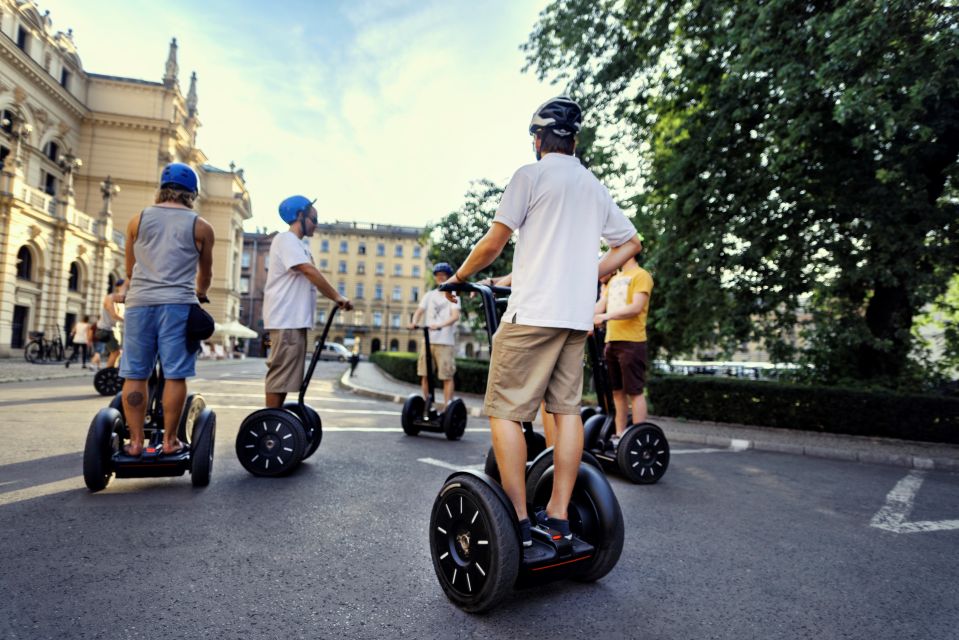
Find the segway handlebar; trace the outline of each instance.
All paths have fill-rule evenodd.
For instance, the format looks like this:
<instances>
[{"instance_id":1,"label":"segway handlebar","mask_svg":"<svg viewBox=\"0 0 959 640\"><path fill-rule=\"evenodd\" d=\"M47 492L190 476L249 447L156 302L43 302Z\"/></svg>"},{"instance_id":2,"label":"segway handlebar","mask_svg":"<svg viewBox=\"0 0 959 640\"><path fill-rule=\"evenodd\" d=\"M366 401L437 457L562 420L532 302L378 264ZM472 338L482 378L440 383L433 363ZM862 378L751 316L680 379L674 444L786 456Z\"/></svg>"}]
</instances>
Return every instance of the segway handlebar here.
<instances>
[{"instance_id":1,"label":"segway handlebar","mask_svg":"<svg viewBox=\"0 0 959 640\"><path fill-rule=\"evenodd\" d=\"M492 337L498 327L498 317L496 312L497 296L509 297L512 288L499 286L471 283L448 283L440 286L439 290L444 292L473 293L479 294L483 302L484 313L490 346L492 349Z\"/></svg>"},{"instance_id":2,"label":"segway handlebar","mask_svg":"<svg viewBox=\"0 0 959 640\"><path fill-rule=\"evenodd\" d=\"M338 305L334 305L328 317L321 335L317 340L307 373L301 385L298 400L301 405L305 403L305 394L317 364L319 360L334 318L339 307Z\"/></svg>"}]
</instances>

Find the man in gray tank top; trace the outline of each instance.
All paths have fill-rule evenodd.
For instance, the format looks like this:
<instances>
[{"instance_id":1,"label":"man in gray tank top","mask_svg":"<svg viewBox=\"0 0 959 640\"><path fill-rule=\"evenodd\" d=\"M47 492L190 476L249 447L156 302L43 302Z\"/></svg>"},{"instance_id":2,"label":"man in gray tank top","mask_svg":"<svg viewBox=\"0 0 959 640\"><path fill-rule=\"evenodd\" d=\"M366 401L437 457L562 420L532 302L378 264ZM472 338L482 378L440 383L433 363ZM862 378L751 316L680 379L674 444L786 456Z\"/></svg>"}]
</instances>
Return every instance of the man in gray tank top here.
<instances>
[{"instance_id":1,"label":"man in gray tank top","mask_svg":"<svg viewBox=\"0 0 959 640\"><path fill-rule=\"evenodd\" d=\"M123 448L128 455L139 456L142 452L144 436L143 430L147 400L147 383L158 357L166 380L163 391L164 431L162 454L178 453L183 445L177 438L177 427L187 393L186 379L195 375L196 352L187 348L186 326L191 306L206 298L212 279L212 251L215 237L212 226L191 210L198 193L198 178L193 168L181 163L173 163L164 168L154 206L148 207L131 219L126 231L126 269L128 286L116 298L116 302L125 302L125 326L120 374L125 380L123 388L123 408L130 434L130 443Z\"/></svg>"}]
</instances>

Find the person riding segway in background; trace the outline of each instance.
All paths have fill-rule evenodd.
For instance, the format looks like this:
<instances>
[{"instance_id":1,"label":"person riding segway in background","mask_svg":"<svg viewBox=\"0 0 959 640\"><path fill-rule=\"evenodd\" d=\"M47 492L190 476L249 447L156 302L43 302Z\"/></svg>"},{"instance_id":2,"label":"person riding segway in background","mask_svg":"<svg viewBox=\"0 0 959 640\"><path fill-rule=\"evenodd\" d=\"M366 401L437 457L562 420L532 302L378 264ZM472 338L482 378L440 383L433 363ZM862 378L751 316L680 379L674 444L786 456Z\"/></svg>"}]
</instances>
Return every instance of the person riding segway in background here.
<instances>
[{"instance_id":1,"label":"person riding segway in background","mask_svg":"<svg viewBox=\"0 0 959 640\"><path fill-rule=\"evenodd\" d=\"M460 318L460 303L449 301L444 294L437 289L433 289L425 294L414 314L409 329L415 329L425 319L425 323L429 328L429 342L432 360L436 367L439 380L443 382L444 405L448 405L452 399L454 391L455 359L455 327ZM421 384L424 399L430 395L427 376L427 362L425 348L420 348L416 373L421 377ZM444 261L434 265L433 273L438 287L447 281L454 272L451 266Z\"/></svg>"},{"instance_id":2,"label":"person riding segway in background","mask_svg":"<svg viewBox=\"0 0 959 640\"><path fill-rule=\"evenodd\" d=\"M571 539L567 511L582 457L583 427L579 414L582 390L584 348L587 331L591 330L597 279L619 267L643 248L635 229L611 197L607 189L573 155L582 117L580 106L564 95L545 102L535 111L528 131L534 138L537 162L519 168L510 180L492 225L448 283L463 282L497 258L515 230L521 230L514 253L512 294L494 339L484 411L490 417L493 445L503 487L517 514L524 548L533 545L527 511L525 474L527 455L521 422L532 420L545 396L547 410L556 417L555 472L551 496L544 513L537 514L537 524L564 538ZM597 263L601 236L613 248Z\"/></svg>"},{"instance_id":3,"label":"person riding segway in background","mask_svg":"<svg viewBox=\"0 0 959 640\"><path fill-rule=\"evenodd\" d=\"M112 291L105 295L102 302L102 308L95 335L95 340L104 345L104 350L107 356L106 367L115 367L120 354L120 343L117 339L115 329L123 319L118 306L117 298L126 280L121 278L116 281Z\"/></svg>"},{"instance_id":4,"label":"person riding segway in background","mask_svg":"<svg viewBox=\"0 0 959 640\"><path fill-rule=\"evenodd\" d=\"M188 324L192 309L205 299L212 280L213 247L215 239L213 227L192 210L198 191L198 176L191 167L182 163L171 163L163 169L155 203L131 219L126 230L126 261L127 285L113 300L125 303L125 329L120 376L125 379L122 392L123 409L130 435L130 443L124 447L124 454L139 457L143 448L145 414L147 407L147 381L153 373L158 356L165 380L162 399L164 422L164 433L161 453L166 456L178 453L184 445L178 439L177 430L187 393L186 378L194 376L198 344L188 346Z\"/></svg>"},{"instance_id":5,"label":"person riding segway in background","mask_svg":"<svg viewBox=\"0 0 959 640\"><path fill-rule=\"evenodd\" d=\"M646 324L653 280L650 274L638 264L635 256L629 259L619 272L609 281L595 307L594 325L606 324L606 338L605 355L615 407L616 434L612 439L613 447L617 445L626 428L628 415L627 396L631 402L632 422L636 424L644 422L648 412L644 391L647 367L647 345Z\"/></svg>"},{"instance_id":6,"label":"person riding segway in background","mask_svg":"<svg viewBox=\"0 0 959 640\"><path fill-rule=\"evenodd\" d=\"M298 392L303 382L307 343L307 331L313 328L317 289L344 310L352 309L351 301L338 293L314 265L312 255L302 240L313 236L318 224L318 215L312 201L300 194L284 199L279 206L279 215L289 226L289 230L277 234L272 241L269 254L269 270L264 292L263 326L270 332L271 349L267 362L268 370L265 380L266 408L282 408L288 392Z\"/></svg>"}]
</instances>

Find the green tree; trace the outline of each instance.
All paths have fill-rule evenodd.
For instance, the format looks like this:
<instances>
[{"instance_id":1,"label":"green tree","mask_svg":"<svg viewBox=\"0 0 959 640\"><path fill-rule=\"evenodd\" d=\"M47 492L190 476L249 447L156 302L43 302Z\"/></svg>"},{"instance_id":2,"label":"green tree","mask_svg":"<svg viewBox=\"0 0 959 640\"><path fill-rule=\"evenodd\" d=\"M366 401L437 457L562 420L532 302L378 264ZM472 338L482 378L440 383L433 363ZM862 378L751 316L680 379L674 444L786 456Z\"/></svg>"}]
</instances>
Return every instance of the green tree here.
<instances>
[{"instance_id":1,"label":"green tree","mask_svg":"<svg viewBox=\"0 0 959 640\"><path fill-rule=\"evenodd\" d=\"M648 264L657 281L651 323L664 348L677 353L714 345L730 349L748 339L761 340L777 360L794 358L796 327L804 338L802 354L820 381L852 380L896 386L914 380L912 319L928 304L943 294L959 260L959 205L956 196L959 148L959 15L954 2L922 0L764 0L564 0L545 8L525 47L529 64L543 77L558 75L599 121L615 131L610 153L635 157L645 185L636 196L642 222L655 230Z\"/></svg>"}]
</instances>

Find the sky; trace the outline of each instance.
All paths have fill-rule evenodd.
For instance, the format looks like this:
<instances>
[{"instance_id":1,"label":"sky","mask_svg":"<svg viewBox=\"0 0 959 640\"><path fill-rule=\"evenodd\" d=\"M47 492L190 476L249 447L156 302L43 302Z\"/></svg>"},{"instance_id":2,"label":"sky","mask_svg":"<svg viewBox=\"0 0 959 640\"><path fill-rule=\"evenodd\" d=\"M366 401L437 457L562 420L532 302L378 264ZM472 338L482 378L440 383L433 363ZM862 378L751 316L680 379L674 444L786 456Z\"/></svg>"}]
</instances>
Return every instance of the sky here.
<instances>
[{"instance_id":1,"label":"sky","mask_svg":"<svg viewBox=\"0 0 959 640\"><path fill-rule=\"evenodd\" d=\"M527 128L533 109L563 88L536 80L535 73L522 71L526 59L518 47L525 42L547 0L338 0L267 2L209 0L204 2L121 0L49 0L37 2L42 12L49 9L54 31L72 30L85 71L161 81L171 37L177 37L180 89L186 93L191 72L197 71L200 127L197 143L213 165L226 169L231 161L244 170L254 212L245 229L282 227L276 208L284 197L299 193L314 199L322 221L345 220L422 226L460 207L472 180L487 178L504 184L518 167L534 160Z\"/></svg>"}]
</instances>

